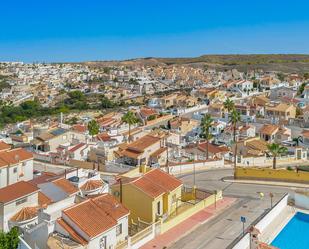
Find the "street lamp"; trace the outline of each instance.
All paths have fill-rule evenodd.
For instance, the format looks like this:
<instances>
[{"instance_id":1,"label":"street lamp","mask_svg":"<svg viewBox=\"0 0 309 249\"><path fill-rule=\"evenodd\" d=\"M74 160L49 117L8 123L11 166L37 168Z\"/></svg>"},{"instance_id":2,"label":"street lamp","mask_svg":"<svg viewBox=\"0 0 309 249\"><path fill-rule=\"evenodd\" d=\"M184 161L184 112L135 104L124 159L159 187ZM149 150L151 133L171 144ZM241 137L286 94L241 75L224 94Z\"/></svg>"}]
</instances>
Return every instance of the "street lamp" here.
<instances>
[{"instance_id":1,"label":"street lamp","mask_svg":"<svg viewBox=\"0 0 309 249\"><path fill-rule=\"evenodd\" d=\"M273 198L274 196L272 192L270 192L269 195L271 203L271 209L273 206Z\"/></svg>"}]
</instances>

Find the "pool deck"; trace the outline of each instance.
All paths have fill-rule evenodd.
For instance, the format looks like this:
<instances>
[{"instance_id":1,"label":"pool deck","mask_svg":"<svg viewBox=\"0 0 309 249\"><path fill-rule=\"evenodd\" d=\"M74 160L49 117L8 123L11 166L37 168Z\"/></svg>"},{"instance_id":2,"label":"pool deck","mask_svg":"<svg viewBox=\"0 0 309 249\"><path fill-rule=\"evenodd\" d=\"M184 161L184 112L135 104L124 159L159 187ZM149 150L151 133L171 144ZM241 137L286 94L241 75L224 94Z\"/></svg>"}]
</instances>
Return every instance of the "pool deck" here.
<instances>
[{"instance_id":1,"label":"pool deck","mask_svg":"<svg viewBox=\"0 0 309 249\"><path fill-rule=\"evenodd\" d=\"M306 210L290 206L287 206L274 220L263 232L260 236L260 241L267 243L267 244L271 244L274 239L276 238L286 225L287 225L297 212L299 212L309 214L309 210Z\"/></svg>"},{"instance_id":2,"label":"pool deck","mask_svg":"<svg viewBox=\"0 0 309 249\"><path fill-rule=\"evenodd\" d=\"M286 206L284 210L269 224L259 237L260 241L264 242L268 244L272 244L271 243L294 216L296 212L296 210L295 208L290 206Z\"/></svg>"}]
</instances>

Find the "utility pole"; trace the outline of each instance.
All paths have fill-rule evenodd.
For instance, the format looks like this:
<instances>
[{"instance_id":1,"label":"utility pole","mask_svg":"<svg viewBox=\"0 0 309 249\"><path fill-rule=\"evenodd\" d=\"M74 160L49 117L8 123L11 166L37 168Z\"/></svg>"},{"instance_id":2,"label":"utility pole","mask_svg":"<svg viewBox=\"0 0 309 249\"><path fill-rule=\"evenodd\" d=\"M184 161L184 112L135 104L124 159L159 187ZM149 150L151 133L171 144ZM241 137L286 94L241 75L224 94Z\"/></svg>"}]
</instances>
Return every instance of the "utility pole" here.
<instances>
[{"instance_id":1,"label":"utility pole","mask_svg":"<svg viewBox=\"0 0 309 249\"><path fill-rule=\"evenodd\" d=\"M167 139L169 135L169 131L167 135L165 138L165 145L167 149L167 157L166 161L167 173L169 174L170 173L169 166L169 149Z\"/></svg>"}]
</instances>

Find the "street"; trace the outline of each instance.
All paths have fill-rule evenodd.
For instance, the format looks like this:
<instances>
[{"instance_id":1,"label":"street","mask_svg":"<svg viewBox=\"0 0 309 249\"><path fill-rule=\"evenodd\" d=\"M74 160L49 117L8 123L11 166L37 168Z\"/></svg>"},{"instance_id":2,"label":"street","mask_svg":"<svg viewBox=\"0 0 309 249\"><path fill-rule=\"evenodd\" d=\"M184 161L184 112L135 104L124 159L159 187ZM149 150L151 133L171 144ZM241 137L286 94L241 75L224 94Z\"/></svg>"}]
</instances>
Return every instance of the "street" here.
<instances>
[{"instance_id":1,"label":"street","mask_svg":"<svg viewBox=\"0 0 309 249\"><path fill-rule=\"evenodd\" d=\"M261 215L266 209L270 208L271 204L269 194L271 191L274 195L273 200L274 205L285 193L293 191L291 188L266 186L262 185L244 184L223 182L221 178L232 176L233 172L231 169L221 169L219 170L212 170L196 173L196 183L197 187L210 190L222 189L224 197L225 196L237 198L236 203L211 220L202 225L176 242L169 248L178 249L200 249L204 248L209 249L221 249L225 248L237 237L242 233L242 224L239 217L243 216L246 218L245 228L249 227L251 223ZM185 185L193 185L193 173L179 177L183 181ZM260 198L260 192L264 192L264 197Z\"/></svg>"}]
</instances>

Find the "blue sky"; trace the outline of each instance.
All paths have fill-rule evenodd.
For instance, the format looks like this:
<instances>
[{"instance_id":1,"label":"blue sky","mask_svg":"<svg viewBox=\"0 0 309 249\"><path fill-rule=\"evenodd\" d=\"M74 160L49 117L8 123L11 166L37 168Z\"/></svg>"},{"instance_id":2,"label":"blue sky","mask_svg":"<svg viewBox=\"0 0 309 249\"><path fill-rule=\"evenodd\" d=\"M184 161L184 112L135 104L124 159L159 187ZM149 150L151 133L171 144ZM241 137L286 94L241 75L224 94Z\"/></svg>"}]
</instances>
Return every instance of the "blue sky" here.
<instances>
[{"instance_id":1,"label":"blue sky","mask_svg":"<svg viewBox=\"0 0 309 249\"><path fill-rule=\"evenodd\" d=\"M305 0L233 0L112 0L108 1L104 0L5 0L1 2L0 28L0 61L75 61L121 59L144 57L177 57L198 56L203 54L266 53L309 53L309 2Z\"/></svg>"}]
</instances>

